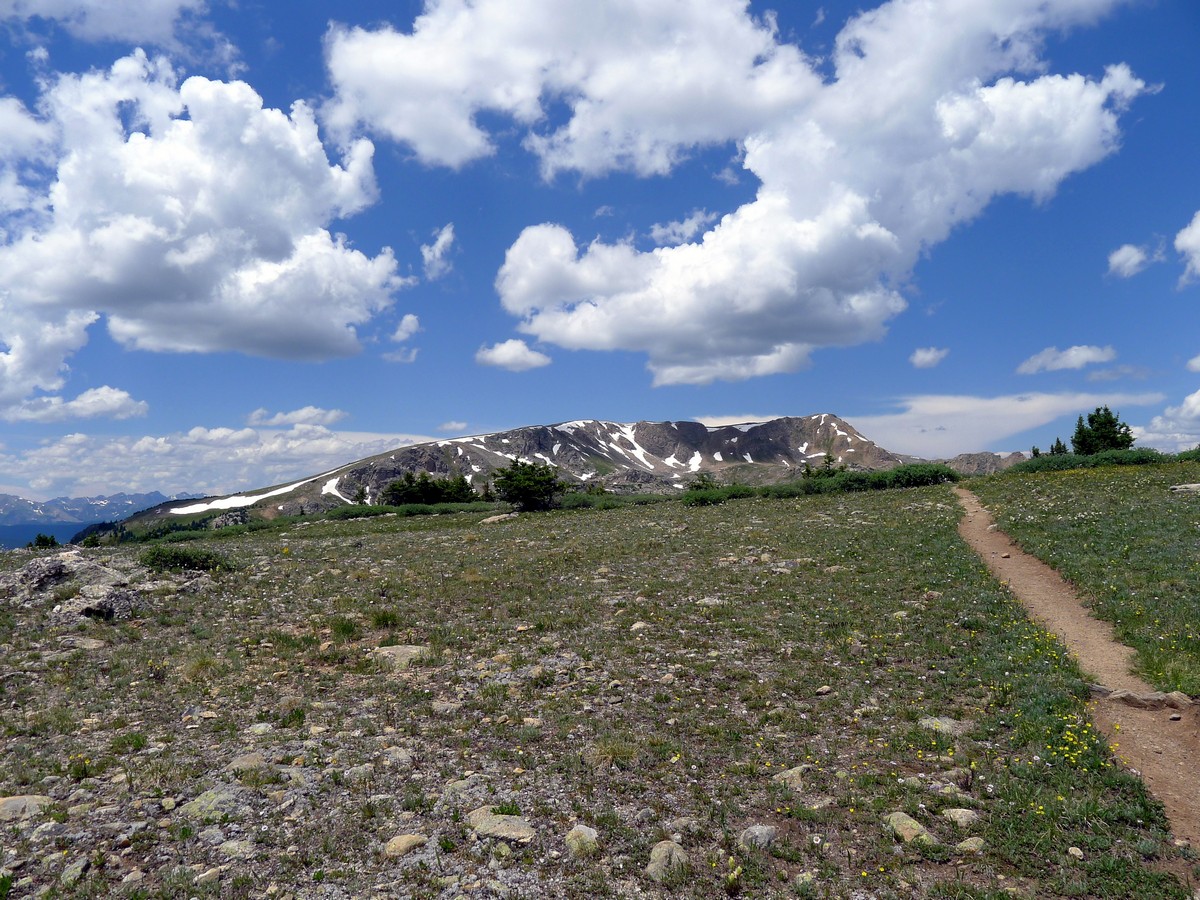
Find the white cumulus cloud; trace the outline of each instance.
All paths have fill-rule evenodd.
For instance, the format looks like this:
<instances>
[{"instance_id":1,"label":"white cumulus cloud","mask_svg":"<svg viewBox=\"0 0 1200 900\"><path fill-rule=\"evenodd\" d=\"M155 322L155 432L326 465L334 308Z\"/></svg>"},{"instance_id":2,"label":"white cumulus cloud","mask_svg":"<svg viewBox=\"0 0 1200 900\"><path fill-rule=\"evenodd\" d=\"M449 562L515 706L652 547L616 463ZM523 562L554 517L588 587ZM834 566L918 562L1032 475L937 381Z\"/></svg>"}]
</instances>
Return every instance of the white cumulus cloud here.
<instances>
[{"instance_id":1,"label":"white cumulus cloud","mask_svg":"<svg viewBox=\"0 0 1200 900\"><path fill-rule=\"evenodd\" d=\"M1175 250L1184 257L1186 269L1181 282L1185 284L1200 277L1200 211L1198 211L1189 224L1177 234L1174 243Z\"/></svg>"},{"instance_id":2,"label":"white cumulus cloud","mask_svg":"<svg viewBox=\"0 0 1200 900\"><path fill-rule=\"evenodd\" d=\"M195 16L204 14L208 7L207 0L99 0L6 0L0 4L0 20L27 20L34 17L57 22L74 36L90 41L115 39L133 43L147 42L163 45L172 42L177 24L185 15Z\"/></svg>"},{"instance_id":3,"label":"white cumulus cloud","mask_svg":"<svg viewBox=\"0 0 1200 900\"><path fill-rule=\"evenodd\" d=\"M916 368L921 369L936 367L950 352L948 348L944 348L928 347L929 348L919 348L913 351L909 358L910 364Z\"/></svg>"},{"instance_id":4,"label":"white cumulus cloud","mask_svg":"<svg viewBox=\"0 0 1200 900\"><path fill-rule=\"evenodd\" d=\"M330 163L308 106L296 102L289 113L267 108L248 84L191 77L179 85L169 63L138 51L103 71L58 76L46 83L37 124L55 134L56 156L40 198L26 197L24 209L0 211L0 405L61 388L69 357L87 342L87 329L103 316L112 337L129 348L157 351L234 351L270 357L317 360L358 352L357 328L391 305L393 293L406 284L388 247L371 258L328 229L332 219L352 215L376 200L370 142L348 144L341 163Z\"/></svg>"},{"instance_id":5,"label":"white cumulus cloud","mask_svg":"<svg viewBox=\"0 0 1200 900\"><path fill-rule=\"evenodd\" d=\"M435 440L423 435L334 431L320 424L298 422L284 428L264 427L231 428L198 426L184 432L115 438L74 433L23 452L0 450L0 469L18 493L24 496L77 496L158 490L168 494L184 492L217 495L261 488L300 479L402 446ZM86 467L78 463L83 457L89 461Z\"/></svg>"},{"instance_id":6,"label":"white cumulus cloud","mask_svg":"<svg viewBox=\"0 0 1200 900\"><path fill-rule=\"evenodd\" d=\"M650 236L656 245L676 245L692 239L718 218L717 213L711 213L705 210L695 210L692 214L682 220L653 225L650 230Z\"/></svg>"},{"instance_id":7,"label":"white cumulus cloud","mask_svg":"<svg viewBox=\"0 0 1200 900\"><path fill-rule=\"evenodd\" d=\"M693 146L739 138L811 92L818 80L795 47L779 44L770 21L753 21L741 0L608 0L478 0L470 4L428 3L408 34L386 26L375 30L334 26L326 40L326 59L335 93L325 112L331 125L345 134L360 128L404 142L425 162L458 167L495 151L494 139L475 118L484 111L505 113L526 129L525 144L539 157L547 177L565 169L596 175L621 167L645 174L664 174ZM538 130L553 100L570 106L570 120L555 129Z\"/></svg>"},{"instance_id":8,"label":"white cumulus cloud","mask_svg":"<svg viewBox=\"0 0 1200 900\"><path fill-rule=\"evenodd\" d=\"M123 419L145 416L150 408L146 402L134 400L126 391L104 386L86 390L70 401L57 396L31 398L2 411L0 417L12 421L58 422L70 420L102 417L106 418Z\"/></svg>"},{"instance_id":9,"label":"white cumulus cloud","mask_svg":"<svg viewBox=\"0 0 1200 900\"><path fill-rule=\"evenodd\" d=\"M761 183L756 199L704 226L683 243L642 251L631 242L584 244L559 223L532 224L510 247L495 282L502 303L536 340L572 349L644 351L656 384L711 382L791 371L807 364L813 349L881 339L889 321L907 307L899 289L920 257L1003 193L1047 200L1066 177L1094 165L1119 147L1119 115L1146 87L1121 63L1093 75L1054 73L1039 54L1046 34L1093 20L1120 0L998 0L988 3L894 0L848 21L830 57L831 76L737 0L592 3L581 0L480 0L470 5L431 3L406 35L393 29L332 28L325 52L335 95L323 113L343 136L366 132L404 142L425 163L458 166L493 152L500 136L484 129L481 112L508 116L549 178L566 169L591 177L615 170L664 175L697 147L733 142L743 149L742 166Z\"/></svg>"},{"instance_id":10,"label":"white cumulus cloud","mask_svg":"<svg viewBox=\"0 0 1200 900\"><path fill-rule=\"evenodd\" d=\"M448 274L454 266L448 256L455 240L455 236L453 223L449 223L441 229L435 232L435 239L430 245L421 245L420 250L423 261L425 279L430 280L436 280Z\"/></svg>"},{"instance_id":11,"label":"white cumulus cloud","mask_svg":"<svg viewBox=\"0 0 1200 900\"><path fill-rule=\"evenodd\" d=\"M1152 259L1145 248L1130 244L1125 244L1113 251L1108 258L1108 273L1123 278L1129 278L1143 270Z\"/></svg>"},{"instance_id":12,"label":"white cumulus cloud","mask_svg":"<svg viewBox=\"0 0 1200 900\"><path fill-rule=\"evenodd\" d=\"M1070 369L1080 369L1091 364L1111 361L1116 358L1116 350L1110 346L1103 347L1084 345L1076 345L1060 351L1057 347L1048 347L1022 362L1016 370L1018 374L1034 374L1044 371L1052 371Z\"/></svg>"},{"instance_id":13,"label":"white cumulus cloud","mask_svg":"<svg viewBox=\"0 0 1200 900\"><path fill-rule=\"evenodd\" d=\"M494 366L516 372L545 366L551 363L550 357L529 347L522 339L511 339L488 347L482 347L475 355L476 362L483 365Z\"/></svg>"},{"instance_id":14,"label":"white cumulus cloud","mask_svg":"<svg viewBox=\"0 0 1200 900\"><path fill-rule=\"evenodd\" d=\"M329 426L346 418L347 413L341 410L328 410L309 405L293 411L273 413L262 407L252 412L247 418L247 425L254 426L278 427L301 424Z\"/></svg>"}]
</instances>

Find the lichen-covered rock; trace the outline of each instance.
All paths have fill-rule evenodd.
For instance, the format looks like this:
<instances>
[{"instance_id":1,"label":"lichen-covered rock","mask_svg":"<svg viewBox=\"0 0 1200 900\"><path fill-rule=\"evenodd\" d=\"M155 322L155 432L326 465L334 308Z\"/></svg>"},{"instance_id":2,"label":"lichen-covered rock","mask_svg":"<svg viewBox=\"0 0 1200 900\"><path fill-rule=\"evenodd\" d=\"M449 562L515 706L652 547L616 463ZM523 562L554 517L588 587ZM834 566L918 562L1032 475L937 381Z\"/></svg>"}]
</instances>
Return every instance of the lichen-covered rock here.
<instances>
[{"instance_id":1,"label":"lichen-covered rock","mask_svg":"<svg viewBox=\"0 0 1200 900\"><path fill-rule=\"evenodd\" d=\"M670 840L664 840L656 844L652 849L649 863L646 867L645 872L652 880L660 882L665 880L674 872L687 867L689 861L688 854L678 843Z\"/></svg>"}]
</instances>

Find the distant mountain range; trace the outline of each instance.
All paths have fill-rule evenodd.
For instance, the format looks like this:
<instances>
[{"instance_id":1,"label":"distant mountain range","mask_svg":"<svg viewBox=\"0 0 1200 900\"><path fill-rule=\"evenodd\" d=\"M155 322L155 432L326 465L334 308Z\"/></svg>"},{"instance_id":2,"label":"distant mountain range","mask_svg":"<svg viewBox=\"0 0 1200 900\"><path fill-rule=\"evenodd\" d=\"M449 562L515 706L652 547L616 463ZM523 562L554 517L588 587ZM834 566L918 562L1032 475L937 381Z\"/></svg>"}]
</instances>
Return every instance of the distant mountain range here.
<instances>
[{"instance_id":1,"label":"distant mountain range","mask_svg":"<svg viewBox=\"0 0 1200 900\"><path fill-rule=\"evenodd\" d=\"M33 540L39 533L50 535L64 543L88 524L119 521L141 511L172 500L186 499L197 495L177 495L173 498L156 491L148 493L134 494L118 493L113 495L82 498L60 497L45 501L31 501L12 495L0 494L0 549L23 546Z\"/></svg>"},{"instance_id":2,"label":"distant mountain range","mask_svg":"<svg viewBox=\"0 0 1200 900\"><path fill-rule=\"evenodd\" d=\"M248 507L265 516L310 514L353 502L376 501L386 486L408 472L427 472L438 478L462 474L477 488L515 459L554 466L563 480L580 485L598 485L617 492L677 492L703 472L720 481L754 484L776 483L799 477L807 466L837 465L860 470L881 470L920 460L884 450L834 414L821 414L726 426L708 426L695 422L639 422L630 424L585 419L551 425L528 426L497 433L449 439L407 446L289 484L192 503L165 503L137 517L166 520L183 515L206 513L217 515ZM999 470L1023 458L1022 454L977 453L940 461L970 475Z\"/></svg>"}]
</instances>

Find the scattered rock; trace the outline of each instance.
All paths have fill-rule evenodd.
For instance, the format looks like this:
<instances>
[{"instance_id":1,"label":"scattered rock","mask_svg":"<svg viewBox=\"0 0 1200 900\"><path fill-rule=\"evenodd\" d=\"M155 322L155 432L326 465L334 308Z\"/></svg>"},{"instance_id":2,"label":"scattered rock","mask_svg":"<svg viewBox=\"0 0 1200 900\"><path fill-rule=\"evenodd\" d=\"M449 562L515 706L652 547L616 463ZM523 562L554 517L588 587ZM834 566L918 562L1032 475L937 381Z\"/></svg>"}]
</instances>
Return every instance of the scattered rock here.
<instances>
[{"instance_id":1,"label":"scattered rock","mask_svg":"<svg viewBox=\"0 0 1200 900\"><path fill-rule=\"evenodd\" d=\"M493 524L517 518L518 513L511 513L505 514L496 515L482 519L479 523L481 525L486 525Z\"/></svg>"},{"instance_id":2,"label":"scattered rock","mask_svg":"<svg viewBox=\"0 0 1200 900\"><path fill-rule=\"evenodd\" d=\"M649 863L645 869L645 873L654 881L661 882L667 879L675 871L686 868L688 864L688 853L677 843L670 840L664 840L656 844L652 849Z\"/></svg>"},{"instance_id":3,"label":"scattered rock","mask_svg":"<svg viewBox=\"0 0 1200 900\"><path fill-rule=\"evenodd\" d=\"M267 760L261 752L254 751L247 753L241 754L237 756L227 765L226 770L236 774L249 772L265 768L269 765Z\"/></svg>"},{"instance_id":4,"label":"scattered rock","mask_svg":"<svg viewBox=\"0 0 1200 900\"><path fill-rule=\"evenodd\" d=\"M425 845L428 840L427 836L419 833L408 833L395 836L387 842L383 849L384 855L390 858L400 858Z\"/></svg>"},{"instance_id":5,"label":"scattered rock","mask_svg":"<svg viewBox=\"0 0 1200 900\"><path fill-rule=\"evenodd\" d=\"M536 834L533 828L521 816L493 813L490 807L485 806L477 809L468 814L467 821L477 835L525 845L531 843Z\"/></svg>"},{"instance_id":6,"label":"scattered rock","mask_svg":"<svg viewBox=\"0 0 1200 900\"><path fill-rule=\"evenodd\" d=\"M0 822L19 821L38 816L44 808L53 803L52 797L41 795L20 795L0 798Z\"/></svg>"},{"instance_id":7,"label":"scattered rock","mask_svg":"<svg viewBox=\"0 0 1200 900\"><path fill-rule=\"evenodd\" d=\"M952 718L941 716L935 717L928 716L918 719L918 726L924 729L949 736L958 736L966 730L968 724Z\"/></svg>"},{"instance_id":8,"label":"scattered rock","mask_svg":"<svg viewBox=\"0 0 1200 900\"><path fill-rule=\"evenodd\" d=\"M980 818L979 814L973 810L961 808L949 808L942 811L941 816L961 828L967 828L977 823Z\"/></svg>"},{"instance_id":9,"label":"scattered rock","mask_svg":"<svg viewBox=\"0 0 1200 900\"><path fill-rule=\"evenodd\" d=\"M765 849L775 842L778 832L778 827L766 825L754 825L744 829L739 838L739 845L743 850L758 849Z\"/></svg>"},{"instance_id":10,"label":"scattered rock","mask_svg":"<svg viewBox=\"0 0 1200 900\"><path fill-rule=\"evenodd\" d=\"M1067 851L1070 856L1075 859L1081 861L1084 859L1084 854L1081 848L1072 845Z\"/></svg>"},{"instance_id":11,"label":"scattered rock","mask_svg":"<svg viewBox=\"0 0 1200 900\"><path fill-rule=\"evenodd\" d=\"M928 845L935 845L937 841L924 826L906 814L900 811L890 813L884 818L883 823L893 836L905 843L912 843Z\"/></svg>"},{"instance_id":12,"label":"scattered rock","mask_svg":"<svg viewBox=\"0 0 1200 900\"><path fill-rule=\"evenodd\" d=\"M395 645L375 648L372 652L393 670L402 670L408 668L413 662L428 657L431 653L431 648L425 645Z\"/></svg>"},{"instance_id":13,"label":"scattered rock","mask_svg":"<svg viewBox=\"0 0 1200 900\"><path fill-rule=\"evenodd\" d=\"M955 845L955 850L960 853L981 853L987 845L982 837L971 837L962 841Z\"/></svg>"},{"instance_id":14,"label":"scattered rock","mask_svg":"<svg viewBox=\"0 0 1200 900\"><path fill-rule=\"evenodd\" d=\"M803 789L803 774L813 768L808 764L803 764L790 768L771 777L774 782L782 783L794 791L799 791Z\"/></svg>"},{"instance_id":15,"label":"scattered rock","mask_svg":"<svg viewBox=\"0 0 1200 900\"><path fill-rule=\"evenodd\" d=\"M243 804L246 793L245 788L229 785L222 785L204 792L191 801L180 806L178 810L181 815L201 821L219 821L226 817L233 818L240 817L244 810Z\"/></svg>"},{"instance_id":16,"label":"scattered rock","mask_svg":"<svg viewBox=\"0 0 1200 900\"><path fill-rule=\"evenodd\" d=\"M1188 694L1178 691L1166 693L1158 691L1141 693L1125 689L1119 689L1108 692L1107 699L1113 702L1119 702L1138 709L1158 710L1166 708L1179 709L1185 709L1192 705L1192 701Z\"/></svg>"},{"instance_id":17,"label":"scattered rock","mask_svg":"<svg viewBox=\"0 0 1200 900\"><path fill-rule=\"evenodd\" d=\"M571 855L577 858L584 858L589 857L597 853L599 849L598 833L595 829L585 825L580 824L573 827L565 836L565 843Z\"/></svg>"}]
</instances>

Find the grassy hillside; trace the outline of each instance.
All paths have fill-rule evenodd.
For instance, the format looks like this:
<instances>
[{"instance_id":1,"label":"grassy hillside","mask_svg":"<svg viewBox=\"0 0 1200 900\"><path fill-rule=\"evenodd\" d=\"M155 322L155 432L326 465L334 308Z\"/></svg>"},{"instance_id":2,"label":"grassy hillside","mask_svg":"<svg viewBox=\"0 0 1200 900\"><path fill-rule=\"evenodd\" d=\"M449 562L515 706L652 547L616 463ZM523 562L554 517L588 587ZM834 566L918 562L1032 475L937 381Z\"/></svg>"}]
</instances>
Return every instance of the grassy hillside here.
<instances>
[{"instance_id":1,"label":"grassy hillside","mask_svg":"<svg viewBox=\"0 0 1200 900\"><path fill-rule=\"evenodd\" d=\"M176 547L217 554L229 567L199 577L163 573L130 621L56 626L52 609L70 598L69 583L22 604L0 602L0 795L47 795L42 817L8 823L1 865L11 867L14 897L54 884L57 896L222 897L502 896L845 897L1189 897L1190 891L1160 867L1187 868L1168 838L1160 808L1136 779L1116 769L1084 716L1085 685L1056 642L1027 619L954 532L959 512L948 486L691 507L677 503L537 514L485 525L478 514L305 523ZM930 834L906 843L883 820L901 811ZM671 838L687 856L654 876L645 869ZM97 561L135 558L145 546L87 551ZM423 648L406 668L377 650L387 646ZM0 565L12 570L29 557L8 555Z\"/></svg>"}]
</instances>

